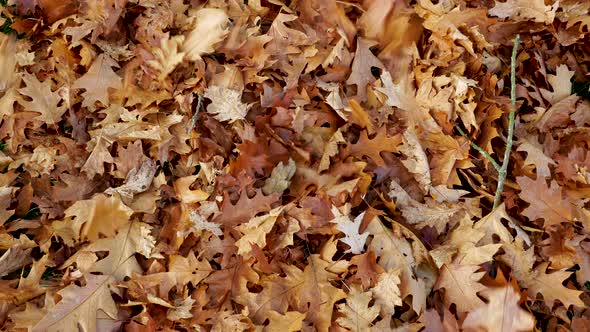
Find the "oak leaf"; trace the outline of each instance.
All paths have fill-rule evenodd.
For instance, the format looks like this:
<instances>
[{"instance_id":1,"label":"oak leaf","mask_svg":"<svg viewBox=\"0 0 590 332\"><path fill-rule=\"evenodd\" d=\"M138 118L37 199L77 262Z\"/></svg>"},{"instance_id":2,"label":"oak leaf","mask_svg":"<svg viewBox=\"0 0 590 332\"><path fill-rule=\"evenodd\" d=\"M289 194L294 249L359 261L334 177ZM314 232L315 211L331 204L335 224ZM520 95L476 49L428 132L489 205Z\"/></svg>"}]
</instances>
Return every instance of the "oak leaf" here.
<instances>
[{"instance_id":1,"label":"oak leaf","mask_svg":"<svg viewBox=\"0 0 590 332\"><path fill-rule=\"evenodd\" d=\"M550 308L557 299L567 307L574 305L580 307L584 307L584 302L580 299L580 295L584 292L565 287L562 283L571 276L571 272L562 270L551 273L547 273L548 262L541 263L540 265L533 269L533 265L535 261L534 250L534 246L525 251L521 239L517 239L512 244L504 244L503 248L506 253L499 258L512 268L512 272L523 288L527 288L527 292L531 298L535 299L538 293L542 294L545 301Z\"/></svg>"},{"instance_id":2,"label":"oak leaf","mask_svg":"<svg viewBox=\"0 0 590 332\"><path fill-rule=\"evenodd\" d=\"M88 178L90 179L96 174L104 174L104 163L113 163L113 158L110 153L108 149L112 142L102 135L100 135L94 138L94 145L88 143L88 148L91 148L92 150L88 158L80 170L86 173Z\"/></svg>"},{"instance_id":3,"label":"oak leaf","mask_svg":"<svg viewBox=\"0 0 590 332\"><path fill-rule=\"evenodd\" d=\"M290 159L286 165L282 162L277 165L272 171L270 177L266 179L262 190L265 195L269 195L275 193L282 193L289 187L291 178L293 177L296 171L296 165L294 159Z\"/></svg>"},{"instance_id":4,"label":"oak leaf","mask_svg":"<svg viewBox=\"0 0 590 332\"><path fill-rule=\"evenodd\" d=\"M207 112L213 115L218 120L222 122L227 121L230 123L240 120L244 120L249 110L249 105L245 104L241 102L241 91L236 90L220 86L210 86L205 90L204 97L209 99L213 102L207 107Z\"/></svg>"},{"instance_id":5,"label":"oak leaf","mask_svg":"<svg viewBox=\"0 0 590 332\"><path fill-rule=\"evenodd\" d=\"M277 219L284 209L284 205L270 211L266 214L261 216L252 218L249 222L236 227L236 230L240 231L243 235L240 239L235 242L235 244L238 248L238 255L246 256L250 254L252 250L252 245L258 245L258 247L263 248L266 246L266 236L272 229Z\"/></svg>"},{"instance_id":6,"label":"oak leaf","mask_svg":"<svg viewBox=\"0 0 590 332\"><path fill-rule=\"evenodd\" d=\"M195 12L193 17L197 22L190 32L182 45L182 49L188 59L194 61L200 60L202 55L207 53L211 53L215 51L214 46L223 40L227 33L226 27L229 23L229 18L224 10L216 8L201 8Z\"/></svg>"},{"instance_id":7,"label":"oak leaf","mask_svg":"<svg viewBox=\"0 0 590 332\"><path fill-rule=\"evenodd\" d=\"M547 177L551 175L549 165L554 165L555 161L545 155L543 151L541 146L536 141L536 137L531 140L526 139L518 146L517 151L522 151L527 152L527 156L524 162L525 165L534 165L536 169L537 177Z\"/></svg>"},{"instance_id":8,"label":"oak leaf","mask_svg":"<svg viewBox=\"0 0 590 332\"><path fill-rule=\"evenodd\" d=\"M155 49L153 52L156 57L156 60L150 60L145 62L150 66L159 71L157 79L162 81L175 69L177 65L181 63L185 57L185 53L180 51L184 41L184 36L174 36L162 39L160 48Z\"/></svg>"},{"instance_id":9,"label":"oak leaf","mask_svg":"<svg viewBox=\"0 0 590 332\"><path fill-rule=\"evenodd\" d=\"M183 287L190 283L195 286L209 275L213 271L209 263L203 259L199 260L192 251L185 257L178 254L173 254L169 256L168 271L144 275L134 277L138 282L148 288L159 286L159 294L166 299L170 290L174 287Z\"/></svg>"},{"instance_id":10,"label":"oak leaf","mask_svg":"<svg viewBox=\"0 0 590 332\"><path fill-rule=\"evenodd\" d=\"M82 200L75 203L65 211L66 219L62 221L54 221L53 226L55 233L71 244L75 240L82 238L84 240L94 241L98 240L101 234L110 237L115 235L118 229L129 223L130 217L134 211L122 203L121 199L115 196L108 197L103 194L99 194L88 200ZM66 232L69 228L70 232Z\"/></svg>"},{"instance_id":11,"label":"oak leaf","mask_svg":"<svg viewBox=\"0 0 590 332\"><path fill-rule=\"evenodd\" d=\"M80 249L63 264L63 268L74 262L78 262L78 269L86 270L82 272L99 272L113 277L117 280L121 281L126 277L130 277L135 273L139 273L142 271L135 257L136 252L142 255L146 258L152 258L155 245L155 240L150 233L152 229L150 225L139 222L133 222L120 230L116 236L109 238L102 238ZM107 256L95 262L86 268L81 266L87 253L97 253L99 252L108 252Z\"/></svg>"},{"instance_id":12,"label":"oak leaf","mask_svg":"<svg viewBox=\"0 0 590 332\"><path fill-rule=\"evenodd\" d=\"M478 246L478 242L484 237L485 233L483 230L474 227L473 222L468 218L464 218L458 227L452 231L444 245L438 247L430 252L431 255L439 267L445 264L450 264L456 254L456 262L465 265L479 265L493 260L493 256L500 248L503 244L489 244Z\"/></svg>"},{"instance_id":13,"label":"oak leaf","mask_svg":"<svg viewBox=\"0 0 590 332\"><path fill-rule=\"evenodd\" d=\"M572 220L572 205L568 199L563 197L561 188L554 179L549 187L544 177L538 177L534 180L524 176L515 178L521 189L520 197L531 205L523 210L522 214L531 220L544 219L544 228L548 228L553 225L555 225Z\"/></svg>"},{"instance_id":14,"label":"oak leaf","mask_svg":"<svg viewBox=\"0 0 590 332\"><path fill-rule=\"evenodd\" d=\"M476 308L468 314L461 327L467 331L479 331L482 329L486 331L500 331L504 332L513 331L529 331L533 330L535 321L533 316L518 305L521 296L516 292L512 286L508 285L504 287L492 288L482 291L482 295L489 301L486 305Z\"/></svg>"},{"instance_id":15,"label":"oak leaf","mask_svg":"<svg viewBox=\"0 0 590 332\"><path fill-rule=\"evenodd\" d=\"M509 0L505 2L500 2L496 0L496 5L487 12L491 15L503 18L509 18L516 21L531 21L540 23L551 24L555 17L556 11L559 6L559 2L555 2L552 6L545 4L544 0Z\"/></svg>"},{"instance_id":16,"label":"oak leaf","mask_svg":"<svg viewBox=\"0 0 590 332\"><path fill-rule=\"evenodd\" d=\"M378 262L385 271L393 269L400 270L400 278L401 282L399 286L401 293L401 298L404 299L408 296L412 295L412 307L416 313L420 313L424 311L426 307L426 297L430 292L436 278L434 271L435 267L430 267L429 256L428 252L424 246L419 245L420 241L412 232L397 224L393 224L393 231L384 225L379 218L374 218L369 224L365 231L373 236L369 245L368 250L372 250L379 257Z\"/></svg>"},{"instance_id":17,"label":"oak leaf","mask_svg":"<svg viewBox=\"0 0 590 332\"><path fill-rule=\"evenodd\" d=\"M384 70L385 68L381 61L372 53L370 49L374 44L369 40L362 38L357 38L357 46L355 55L351 70L351 73L346 82L348 85L356 85L357 89L357 94L362 102L365 100L367 95L367 85L375 80L372 74L372 68L375 67Z\"/></svg>"},{"instance_id":18,"label":"oak leaf","mask_svg":"<svg viewBox=\"0 0 590 332\"><path fill-rule=\"evenodd\" d=\"M307 312L306 321L313 322L319 331L328 331L331 321L333 307L336 302L346 297L346 294L339 288L334 287L329 281L337 277L336 273L332 273L327 270L331 264L320 257L320 255L314 254L309 259L309 263L302 272L298 267L290 265L283 265L282 268L287 277L283 279L285 287L289 290L287 294L287 298L292 307L298 311L303 312Z\"/></svg>"},{"instance_id":19,"label":"oak leaf","mask_svg":"<svg viewBox=\"0 0 590 332\"><path fill-rule=\"evenodd\" d=\"M371 329L372 323L377 317L380 311L380 306L376 304L372 306L368 305L372 298L372 292L362 292L356 288L354 286L346 298L346 304L338 304L338 311L344 315L344 317L339 317L336 321L338 324L355 332L363 332Z\"/></svg>"},{"instance_id":20,"label":"oak leaf","mask_svg":"<svg viewBox=\"0 0 590 332\"><path fill-rule=\"evenodd\" d=\"M398 286L401 284L400 275L400 269L391 269L385 272L380 275L377 284L371 289L375 303L381 307L381 312L389 316L395 314L395 306L402 306L403 302L401 296L401 291Z\"/></svg>"},{"instance_id":21,"label":"oak leaf","mask_svg":"<svg viewBox=\"0 0 590 332\"><path fill-rule=\"evenodd\" d=\"M124 184L115 188L109 188L104 192L111 195L117 193L123 197L129 199L133 198L134 195L144 192L150 187L156 172L157 165L153 160L149 159L144 161L139 168L135 168L128 172L126 180Z\"/></svg>"},{"instance_id":22,"label":"oak leaf","mask_svg":"<svg viewBox=\"0 0 590 332\"><path fill-rule=\"evenodd\" d=\"M51 88L51 79L47 79L43 82L40 82L35 75L29 74L25 74L22 78L26 85L25 87L17 90L23 95L32 99L31 101L27 101L22 98L19 98L19 103L22 104L26 109L42 114L35 118L49 124L55 124L61 121L63 115L67 110L64 104L59 105L62 99L57 91L53 92Z\"/></svg>"},{"instance_id":23,"label":"oak leaf","mask_svg":"<svg viewBox=\"0 0 590 332\"><path fill-rule=\"evenodd\" d=\"M191 312L192 307L196 300L192 299L191 296L187 296L184 300L180 301L174 308L170 308L167 312L166 317L167 318L172 321L177 321L183 319L188 319L193 317L193 314Z\"/></svg>"},{"instance_id":24,"label":"oak leaf","mask_svg":"<svg viewBox=\"0 0 590 332\"><path fill-rule=\"evenodd\" d=\"M103 312L112 319L116 319L118 310L116 305L107 286L109 278L108 276L102 276L89 274L85 276L86 281L86 285L81 287L74 284L71 284L57 293L63 297L32 329L33 332L52 331L73 331L78 330L79 325L84 331L94 332L96 329L98 310Z\"/></svg>"},{"instance_id":25,"label":"oak leaf","mask_svg":"<svg viewBox=\"0 0 590 332\"><path fill-rule=\"evenodd\" d=\"M398 147L402 141L401 135L397 134L392 136L389 136L385 127L382 127L377 130L376 134L373 138L369 138L366 130L363 130L360 134L359 141L350 147L350 154L361 159L363 156L367 156L378 166L384 166L385 162L381 156L381 152L398 152Z\"/></svg>"},{"instance_id":26,"label":"oak leaf","mask_svg":"<svg viewBox=\"0 0 590 332\"><path fill-rule=\"evenodd\" d=\"M105 106L109 106L109 89L122 89L122 80L112 69L112 67L118 68L119 67L118 63L105 54L100 54L94 61L88 70L87 73L75 81L72 87L76 89L85 89L86 91L82 93L83 98L82 107L92 107L97 101L101 103Z\"/></svg>"},{"instance_id":27,"label":"oak leaf","mask_svg":"<svg viewBox=\"0 0 590 332\"><path fill-rule=\"evenodd\" d=\"M553 90L553 92L544 89L540 89L541 95L546 99L553 105L565 98L571 95L572 88L572 84L571 80L575 73L574 71L570 71L565 63L557 66L555 75L551 74L547 75L547 80L551 86Z\"/></svg>"},{"instance_id":28,"label":"oak leaf","mask_svg":"<svg viewBox=\"0 0 590 332\"><path fill-rule=\"evenodd\" d=\"M474 272L481 268L475 265L462 265L456 262L449 264L444 264L441 269L439 278L434 288L437 289L445 288L445 302L449 305L455 303L459 312L469 312L485 303L477 296L477 293L487 288L478 281L484 276L485 272Z\"/></svg>"},{"instance_id":29,"label":"oak leaf","mask_svg":"<svg viewBox=\"0 0 590 332\"><path fill-rule=\"evenodd\" d=\"M360 254L364 251L364 247L366 240L369 235L368 233L360 234L359 229L363 219L365 213L362 213L356 217L353 222L347 215L343 215L335 206L332 206L332 212L336 218L330 221L335 224L336 224L336 228L343 233L344 233L345 237L339 240L348 245L349 249L345 251L355 254Z\"/></svg>"},{"instance_id":30,"label":"oak leaf","mask_svg":"<svg viewBox=\"0 0 590 332\"><path fill-rule=\"evenodd\" d=\"M266 196L259 190L255 190L256 193L251 199L248 195L246 191L242 192L236 204L231 203L229 196L225 195L222 203L220 212L214 216L213 221L217 223L234 226L247 222L258 213L269 211L271 204L275 202L280 196L280 194L274 194Z\"/></svg>"},{"instance_id":31,"label":"oak leaf","mask_svg":"<svg viewBox=\"0 0 590 332\"><path fill-rule=\"evenodd\" d=\"M324 152L322 154L318 168L319 172L323 171L329 168L330 164L330 158L334 156L338 153L338 143L345 143L340 127L330 138L326 144L324 148Z\"/></svg>"},{"instance_id":32,"label":"oak leaf","mask_svg":"<svg viewBox=\"0 0 590 332\"><path fill-rule=\"evenodd\" d=\"M296 311L289 311L284 314L281 314L275 311L269 311L269 323L264 330L264 332L291 332L300 331L303 325L303 321L305 318L305 313L301 313Z\"/></svg>"}]
</instances>

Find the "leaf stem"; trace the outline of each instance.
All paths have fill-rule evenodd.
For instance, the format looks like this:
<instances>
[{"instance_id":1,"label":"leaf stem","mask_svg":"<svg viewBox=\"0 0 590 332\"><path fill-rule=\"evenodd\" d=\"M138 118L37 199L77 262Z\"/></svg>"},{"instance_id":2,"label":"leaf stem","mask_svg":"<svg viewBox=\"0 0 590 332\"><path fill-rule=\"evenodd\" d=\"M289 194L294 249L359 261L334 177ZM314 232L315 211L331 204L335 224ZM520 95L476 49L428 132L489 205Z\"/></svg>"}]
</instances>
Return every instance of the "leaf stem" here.
<instances>
[{"instance_id":1,"label":"leaf stem","mask_svg":"<svg viewBox=\"0 0 590 332\"><path fill-rule=\"evenodd\" d=\"M516 62L517 52L520 41L520 36L517 34L513 41L514 42L511 59L511 70L510 74L511 84L511 95L510 93L511 106L509 115L508 132L504 157L502 161L502 165L499 171L498 183L494 198L493 209L500 205L501 197L503 191L504 183L506 179L510 155L513 143L514 126L516 109Z\"/></svg>"},{"instance_id":2,"label":"leaf stem","mask_svg":"<svg viewBox=\"0 0 590 332\"><path fill-rule=\"evenodd\" d=\"M496 171L500 172L501 168L501 167L491 155L482 148L470 140L469 138L463 130L457 125L455 127L460 134L467 139L471 147L478 151L481 155L490 161L490 162L496 170Z\"/></svg>"}]
</instances>

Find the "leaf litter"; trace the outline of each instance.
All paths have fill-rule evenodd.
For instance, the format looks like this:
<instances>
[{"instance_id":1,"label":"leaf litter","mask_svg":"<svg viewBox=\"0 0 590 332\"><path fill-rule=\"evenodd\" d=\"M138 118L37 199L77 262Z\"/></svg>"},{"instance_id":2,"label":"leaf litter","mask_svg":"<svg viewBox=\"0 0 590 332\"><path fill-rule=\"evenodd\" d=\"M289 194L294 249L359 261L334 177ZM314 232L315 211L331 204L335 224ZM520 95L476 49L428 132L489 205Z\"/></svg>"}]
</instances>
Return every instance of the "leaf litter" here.
<instances>
[{"instance_id":1,"label":"leaf litter","mask_svg":"<svg viewBox=\"0 0 590 332\"><path fill-rule=\"evenodd\" d=\"M0 45L0 240L2 329L14 331L517 331L590 331L590 146L588 87L590 4L581 0L545 1L421 0L411 1L261 0L239 1L61 0L2 1ZM516 52L516 112L514 137L508 137L512 40L519 34L523 44ZM493 208L498 177L496 161L506 154L509 164L499 207ZM507 139L514 139L514 149L505 154Z\"/></svg>"}]
</instances>

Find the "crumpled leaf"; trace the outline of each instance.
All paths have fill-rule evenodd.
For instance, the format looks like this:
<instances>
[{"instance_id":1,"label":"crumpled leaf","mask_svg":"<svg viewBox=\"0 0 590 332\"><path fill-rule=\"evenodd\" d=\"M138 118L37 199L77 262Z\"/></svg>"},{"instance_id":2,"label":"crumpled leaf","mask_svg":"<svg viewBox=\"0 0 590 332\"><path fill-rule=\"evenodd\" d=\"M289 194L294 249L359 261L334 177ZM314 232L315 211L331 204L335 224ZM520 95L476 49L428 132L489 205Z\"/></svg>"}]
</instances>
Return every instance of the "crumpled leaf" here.
<instances>
[{"instance_id":1,"label":"crumpled leaf","mask_svg":"<svg viewBox=\"0 0 590 332\"><path fill-rule=\"evenodd\" d=\"M130 171L127 175L126 182L121 186L114 188L110 188L105 191L106 194L111 194L117 193L126 198L132 198L136 194L141 193L147 190L151 184L156 172L156 164L152 159L144 161L139 169L135 168Z\"/></svg>"},{"instance_id":2,"label":"crumpled leaf","mask_svg":"<svg viewBox=\"0 0 590 332\"><path fill-rule=\"evenodd\" d=\"M288 164L280 163L272 170L271 175L267 180L266 178L265 184L262 189L263 193L267 195L274 193L281 193L289 187L291 179L295 173L296 169L296 165L293 159L289 159Z\"/></svg>"}]
</instances>

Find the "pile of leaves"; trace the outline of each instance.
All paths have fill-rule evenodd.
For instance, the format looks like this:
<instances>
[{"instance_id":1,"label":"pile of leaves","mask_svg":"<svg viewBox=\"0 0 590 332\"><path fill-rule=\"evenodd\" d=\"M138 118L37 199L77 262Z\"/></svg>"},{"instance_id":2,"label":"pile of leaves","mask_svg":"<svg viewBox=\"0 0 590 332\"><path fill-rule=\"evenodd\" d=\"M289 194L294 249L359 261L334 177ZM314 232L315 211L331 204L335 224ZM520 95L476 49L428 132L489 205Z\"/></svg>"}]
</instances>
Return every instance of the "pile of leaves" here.
<instances>
[{"instance_id":1,"label":"pile of leaves","mask_svg":"<svg viewBox=\"0 0 590 332\"><path fill-rule=\"evenodd\" d=\"M590 330L590 137L590 103L588 97L590 2L583 0L350 0L169 0L3 0L0 45L0 167L0 325L11 331L420 331L586 331ZM519 33L522 41L516 57L516 125L501 206L491 208L499 176L492 164L472 144L501 161L508 137L512 40Z\"/></svg>"}]
</instances>

